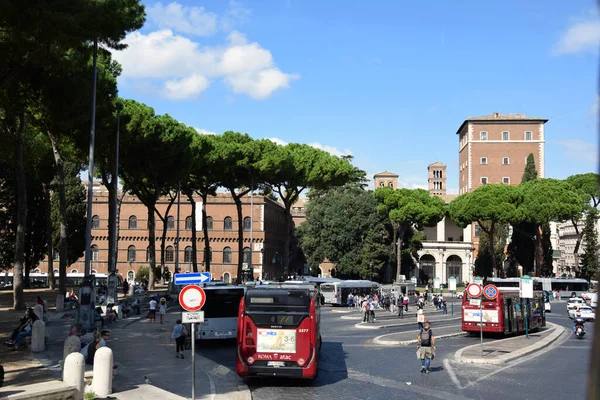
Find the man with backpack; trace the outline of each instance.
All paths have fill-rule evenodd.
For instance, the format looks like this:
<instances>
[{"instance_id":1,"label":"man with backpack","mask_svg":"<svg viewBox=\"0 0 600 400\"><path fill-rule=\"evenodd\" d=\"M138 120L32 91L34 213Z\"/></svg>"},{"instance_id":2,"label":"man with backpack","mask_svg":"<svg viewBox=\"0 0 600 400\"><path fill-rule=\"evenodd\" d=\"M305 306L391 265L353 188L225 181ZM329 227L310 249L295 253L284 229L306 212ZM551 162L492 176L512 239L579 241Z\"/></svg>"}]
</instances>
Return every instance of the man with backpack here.
<instances>
[{"instance_id":1,"label":"man with backpack","mask_svg":"<svg viewBox=\"0 0 600 400\"><path fill-rule=\"evenodd\" d=\"M434 358L436 349L435 344L435 340L431 328L430 322L428 321L424 323L424 328L420 332L417 339L417 344L419 353L419 357L421 361L421 366L420 373L430 373L430 364L432 359Z\"/></svg>"}]
</instances>

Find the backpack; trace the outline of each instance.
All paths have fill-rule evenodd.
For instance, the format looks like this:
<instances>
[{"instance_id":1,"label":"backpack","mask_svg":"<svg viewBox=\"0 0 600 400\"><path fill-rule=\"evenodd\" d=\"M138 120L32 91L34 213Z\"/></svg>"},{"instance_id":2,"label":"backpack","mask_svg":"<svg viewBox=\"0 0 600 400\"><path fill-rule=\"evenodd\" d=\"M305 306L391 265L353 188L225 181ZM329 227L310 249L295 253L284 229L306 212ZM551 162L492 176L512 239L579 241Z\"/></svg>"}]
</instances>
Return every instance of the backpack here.
<instances>
[{"instance_id":1,"label":"backpack","mask_svg":"<svg viewBox=\"0 0 600 400\"><path fill-rule=\"evenodd\" d=\"M432 334L431 329L427 330L423 329L421 332L421 347L431 347L431 338Z\"/></svg>"}]
</instances>

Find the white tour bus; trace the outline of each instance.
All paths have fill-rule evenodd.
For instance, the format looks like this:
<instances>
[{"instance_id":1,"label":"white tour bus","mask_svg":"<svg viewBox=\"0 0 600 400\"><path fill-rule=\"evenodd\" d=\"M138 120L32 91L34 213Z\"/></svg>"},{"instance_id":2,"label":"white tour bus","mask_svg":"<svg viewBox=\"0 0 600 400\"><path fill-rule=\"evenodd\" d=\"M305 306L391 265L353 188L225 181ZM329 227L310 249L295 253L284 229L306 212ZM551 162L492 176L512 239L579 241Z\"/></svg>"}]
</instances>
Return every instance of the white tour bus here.
<instances>
[{"instance_id":1,"label":"white tour bus","mask_svg":"<svg viewBox=\"0 0 600 400\"><path fill-rule=\"evenodd\" d=\"M589 287L589 283L585 279L552 278L540 278L534 277L534 290L542 290L550 292L558 291L561 298L571 298L574 292L576 297L580 297L582 293L588 291ZM510 278L487 278L485 283L490 283L495 285L501 289L510 289L519 288L520 278L516 277Z\"/></svg>"},{"instance_id":2,"label":"white tour bus","mask_svg":"<svg viewBox=\"0 0 600 400\"><path fill-rule=\"evenodd\" d=\"M196 330L196 340L215 339L233 339L237 338L237 332L238 310L240 302L246 292L246 287L242 285L238 286L233 286L222 283L210 283L201 285L206 295L206 300L202 309L204 312L204 322L197 325Z\"/></svg>"},{"instance_id":3,"label":"white tour bus","mask_svg":"<svg viewBox=\"0 0 600 400\"><path fill-rule=\"evenodd\" d=\"M323 300L325 304L340 305L347 305L347 298L350 293L357 295L360 294L370 294L377 291L380 286L379 283L366 280L348 280L344 281L327 283L322 283L320 286L320 290L323 296Z\"/></svg>"}]
</instances>

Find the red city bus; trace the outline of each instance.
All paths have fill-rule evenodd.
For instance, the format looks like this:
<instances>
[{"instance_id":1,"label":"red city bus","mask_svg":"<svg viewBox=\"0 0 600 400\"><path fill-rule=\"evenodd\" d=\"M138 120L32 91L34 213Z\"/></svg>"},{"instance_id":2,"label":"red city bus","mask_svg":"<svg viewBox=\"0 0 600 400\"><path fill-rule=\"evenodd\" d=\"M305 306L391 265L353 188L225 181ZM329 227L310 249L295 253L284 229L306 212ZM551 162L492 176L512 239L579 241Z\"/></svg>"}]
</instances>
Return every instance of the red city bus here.
<instances>
[{"instance_id":1,"label":"red city bus","mask_svg":"<svg viewBox=\"0 0 600 400\"><path fill-rule=\"evenodd\" d=\"M239 376L245 377L258 376L279 376L312 379L318 375L317 358L322 343L319 329L320 309L318 291L313 284L273 284L271 285L261 285L248 289L239 306L237 344L236 370Z\"/></svg>"},{"instance_id":2,"label":"red city bus","mask_svg":"<svg viewBox=\"0 0 600 400\"><path fill-rule=\"evenodd\" d=\"M544 309L544 303L543 292L539 291L534 291L534 298L530 299L527 306L527 299L520 299L518 290L513 290L499 289L497 299L491 300L484 297L482 301L483 325L483 332L487 332L498 333L507 335L512 334L520 334L525 332L525 318L528 317L529 323L529 330L536 330L546 325L546 319ZM479 332L481 317L479 304L477 300L470 297L466 291L462 300L462 330L468 332ZM525 310L528 306L526 314Z\"/></svg>"}]
</instances>

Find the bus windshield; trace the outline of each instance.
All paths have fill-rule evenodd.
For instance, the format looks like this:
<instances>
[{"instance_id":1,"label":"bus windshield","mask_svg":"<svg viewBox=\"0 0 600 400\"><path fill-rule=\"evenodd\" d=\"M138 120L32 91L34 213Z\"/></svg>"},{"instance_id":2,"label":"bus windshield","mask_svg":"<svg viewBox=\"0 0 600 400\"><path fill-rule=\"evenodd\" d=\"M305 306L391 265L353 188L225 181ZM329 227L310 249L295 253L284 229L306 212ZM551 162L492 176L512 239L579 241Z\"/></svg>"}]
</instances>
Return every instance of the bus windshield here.
<instances>
[{"instance_id":1,"label":"bus windshield","mask_svg":"<svg viewBox=\"0 0 600 400\"><path fill-rule=\"evenodd\" d=\"M243 286L238 288L205 288L206 300L203 310L206 318L218 318L237 317L239 303L244 294L244 290Z\"/></svg>"},{"instance_id":2,"label":"bus windshield","mask_svg":"<svg viewBox=\"0 0 600 400\"><path fill-rule=\"evenodd\" d=\"M245 308L247 312L296 312L309 313L310 301L311 297L308 291L304 290L270 290L266 291L258 290L248 294L245 300Z\"/></svg>"}]
</instances>

